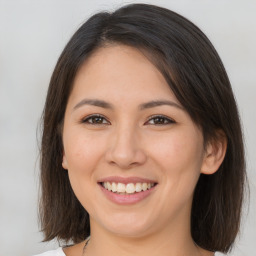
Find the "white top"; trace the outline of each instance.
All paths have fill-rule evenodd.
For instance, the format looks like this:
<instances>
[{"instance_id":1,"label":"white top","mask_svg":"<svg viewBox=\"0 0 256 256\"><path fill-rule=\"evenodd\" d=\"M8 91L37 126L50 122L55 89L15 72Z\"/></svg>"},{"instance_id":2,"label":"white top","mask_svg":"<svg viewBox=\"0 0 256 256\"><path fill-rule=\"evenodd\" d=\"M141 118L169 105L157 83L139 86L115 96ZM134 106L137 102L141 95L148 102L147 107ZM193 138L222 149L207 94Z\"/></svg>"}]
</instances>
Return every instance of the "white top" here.
<instances>
[{"instance_id":1,"label":"white top","mask_svg":"<svg viewBox=\"0 0 256 256\"><path fill-rule=\"evenodd\" d=\"M58 249L45 252L41 254L35 255L33 256L66 256L61 247L58 248Z\"/></svg>"},{"instance_id":2,"label":"white top","mask_svg":"<svg viewBox=\"0 0 256 256\"><path fill-rule=\"evenodd\" d=\"M36 256L66 256L61 247L57 248L59 249L53 250L46 252L43 253L38 255L33 255ZM217 252L213 255L216 256L218 256L225 255Z\"/></svg>"}]
</instances>

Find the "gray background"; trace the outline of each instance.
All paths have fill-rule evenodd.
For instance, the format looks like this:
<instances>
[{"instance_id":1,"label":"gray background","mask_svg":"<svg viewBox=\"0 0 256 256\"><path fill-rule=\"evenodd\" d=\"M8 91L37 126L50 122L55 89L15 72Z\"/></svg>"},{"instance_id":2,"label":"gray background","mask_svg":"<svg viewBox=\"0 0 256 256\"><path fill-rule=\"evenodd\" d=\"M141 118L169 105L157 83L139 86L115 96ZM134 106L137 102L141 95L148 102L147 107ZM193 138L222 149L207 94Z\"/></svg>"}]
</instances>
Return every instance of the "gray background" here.
<instances>
[{"instance_id":1,"label":"gray background","mask_svg":"<svg viewBox=\"0 0 256 256\"><path fill-rule=\"evenodd\" d=\"M38 154L37 129L45 98L48 83L55 64L60 53L74 31L91 15L100 10L113 10L124 4L138 1L108 1L98 0L94 1L26 0L0 0L0 256L31 255L59 246L55 243L41 243L42 237L38 230L37 215L38 183ZM255 131L256 125L256 74L256 0L199 0L151 1L140 1L160 5L174 10L188 18L200 27L210 39L221 56L233 86L241 114L246 142L248 173L251 192L249 211L244 215L241 234L231 255L242 256L256 256L254 247L256 240L256 178L255 169L256 135Z\"/></svg>"}]
</instances>

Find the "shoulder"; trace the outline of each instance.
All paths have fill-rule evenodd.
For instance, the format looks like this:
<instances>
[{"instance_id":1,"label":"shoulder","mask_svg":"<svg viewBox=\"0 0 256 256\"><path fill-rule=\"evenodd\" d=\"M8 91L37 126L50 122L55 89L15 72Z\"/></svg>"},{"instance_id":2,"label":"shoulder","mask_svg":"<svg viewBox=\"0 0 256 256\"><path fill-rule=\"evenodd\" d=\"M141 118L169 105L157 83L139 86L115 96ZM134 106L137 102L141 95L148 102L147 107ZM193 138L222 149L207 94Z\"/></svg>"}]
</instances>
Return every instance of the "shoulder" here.
<instances>
[{"instance_id":1,"label":"shoulder","mask_svg":"<svg viewBox=\"0 0 256 256\"><path fill-rule=\"evenodd\" d=\"M66 256L63 251L61 247L55 250L48 251L41 254L35 255L33 256Z\"/></svg>"}]
</instances>

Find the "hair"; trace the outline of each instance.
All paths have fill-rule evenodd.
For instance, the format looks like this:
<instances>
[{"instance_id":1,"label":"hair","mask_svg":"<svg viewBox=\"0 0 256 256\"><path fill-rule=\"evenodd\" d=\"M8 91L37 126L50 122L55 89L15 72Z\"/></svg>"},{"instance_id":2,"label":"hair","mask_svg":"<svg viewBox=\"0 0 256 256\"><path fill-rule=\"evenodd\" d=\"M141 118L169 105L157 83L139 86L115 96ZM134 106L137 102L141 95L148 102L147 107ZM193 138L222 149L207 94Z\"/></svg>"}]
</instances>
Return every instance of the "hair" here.
<instances>
[{"instance_id":1,"label":"hair","mask_svg":"<svg viewBox=\"0 0 256 256\"><path fill-rule=\"evenodd\" d=\"M194 192L191 216L191 232L194 243L208 250L226 252L230 251L239 231L245 183L246 179L243 139L238 111L230 83L222 62L212 44L201 30L187 19L172 11L158 6L143 4L131 4L122 7L113 12L99 12L88 19L74 34L64 49L59 58L51 78L42 118L43 128L41 148L41 194L39 210L42 230L45 236L44 241L49 241L55 238L65 241L80 242L90 235L89 215L77 199L71 187L67 172L62 167L63 148L62 139L62 129L64 116L67 103L77 72L83 63L98 49L107 45L118 44L130 46L138 49L144 53L162 74L178 100L183 106L194 122L201 128L205 142L216 138L220 130L225 134L227 141L227 149L225 157L218 171L211 175L201 174Z\"/></svg>"}]
</instances>

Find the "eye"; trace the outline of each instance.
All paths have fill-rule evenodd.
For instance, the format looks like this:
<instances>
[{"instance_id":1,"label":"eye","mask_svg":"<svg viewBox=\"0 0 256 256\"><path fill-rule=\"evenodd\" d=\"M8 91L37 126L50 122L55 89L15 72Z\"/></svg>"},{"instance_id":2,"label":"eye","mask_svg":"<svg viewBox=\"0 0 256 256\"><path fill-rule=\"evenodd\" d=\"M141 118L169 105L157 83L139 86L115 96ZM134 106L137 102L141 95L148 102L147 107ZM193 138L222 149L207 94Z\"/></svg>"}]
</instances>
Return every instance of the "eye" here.
<instances>
[{"instance_id":1,"label":"eye","mask_svg":"<svg viewBox=\"0 0 256 256\"><path fill-rule=\"evenodd\" d=\"M87 117L82 120L82 123L85 123L95 125L99 125L104 124L102 125L109 124L110 124L109 121L107 121L105 117L101 115L97 115L99 114L95 115L91 115Z\"/></svg>"},{"instance_id":2,"label":"eye","mask_svg":"<svg viewBox=\"0 0 256 256\"><path fill-rule=\"evenodd\" d=\"M155 125L166 125L175 123L175 121L162 115L154 115L156 116L151 116L149 120L146 124Z\"/></svg>"}]
</instances>

